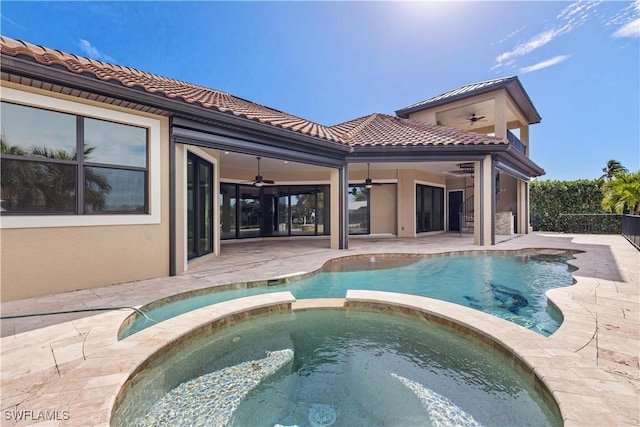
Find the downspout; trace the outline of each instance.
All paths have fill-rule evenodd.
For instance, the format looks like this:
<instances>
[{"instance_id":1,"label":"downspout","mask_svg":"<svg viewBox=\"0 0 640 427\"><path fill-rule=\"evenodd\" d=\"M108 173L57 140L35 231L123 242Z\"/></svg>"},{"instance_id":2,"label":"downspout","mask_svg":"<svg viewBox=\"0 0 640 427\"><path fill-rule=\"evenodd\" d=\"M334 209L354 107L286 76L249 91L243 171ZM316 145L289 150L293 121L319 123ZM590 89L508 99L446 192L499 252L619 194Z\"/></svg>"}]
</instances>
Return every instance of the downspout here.
<instances>
[{"instance_id":1,"label":"downspout","mask_svg":"<svg viewBox=\"0 0 640 427\"><path fill-rule=\"evenodd\" d=\"M169 251L169 276L176 276L177 267L176 264L177 259L176 250L177 239L176 234L176 152L176 143L175 138L173 135L173 119L171 116L169 124L169 128L171 133L169 139L169 242L170 246Z\"/></svg>"},{"instance_id":2,"label":"downspout","mask_svg":"<svg viewBox=\"0 0 640 427\"><path fill-rule=\"evenodd\" d=\"M496 169L496 156L495 154L491 156L491 245L495 245L495 232L496 220L495 222L496 214L496 190L497 192L496 183L497 174Z\"/></svg>"},{"instance_id":3,"label":"downspout","mask_svg":"<svg viewBox=\"0 0 640 427\"><path fill-rule=\"evenodd\" d=\"M339 170L339 204L340 202L339 211L339 249L348 249L348 163L345 162Z\"/></svg>"},{"instance_id":4,"label":"downspout","mask_svg":"<svg viewBox=\"0 0 640 427\"><path fill-rule=\"evenodd\" d=\"M484 160L478 161L479 167L479 204L479 224L476 225L479 227L479 245L484 246L485 237L484 234L484 179Z\"/></svg>"}]
</instances>

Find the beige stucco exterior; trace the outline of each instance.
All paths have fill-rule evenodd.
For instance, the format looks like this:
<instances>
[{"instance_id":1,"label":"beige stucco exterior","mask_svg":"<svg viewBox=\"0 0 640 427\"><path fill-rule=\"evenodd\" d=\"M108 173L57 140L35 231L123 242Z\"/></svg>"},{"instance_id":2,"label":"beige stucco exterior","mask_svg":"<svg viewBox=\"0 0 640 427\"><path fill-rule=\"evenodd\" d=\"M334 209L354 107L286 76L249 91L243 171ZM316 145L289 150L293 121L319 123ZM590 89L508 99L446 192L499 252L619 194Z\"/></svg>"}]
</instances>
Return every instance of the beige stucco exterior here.
<instances>
[{"instance_id":1,"label":"beige stucco exterior","mask_svg":"<svg viewBox=\"0 0 640 427\"><path fill-rule=\"evenodd\" d=\"M110 106L95 102L38 90L2 81L4 100L12 89L25 93L25 99L38 100L38 95L46 96L54 104L76 108L76 113L86 111L99 118L95 112L121 114L134 120L138 117L159 124L151 130L160 134L152 136L157 142L153 156L158 180L151 180L150 197L156 203L151 203L153 211L146 224L127 223L127 216L93 216L87 219L95 224L81 224L66 226L60 223L69 218L47 217L32 218L35 227L22 226L11 217L3 217L0 231L1 277L1 300L5 301L81 289L88 289L113 284L163 276L169 274L168 173L168 122L166 118ZM140 215L131 215L132 222L143 222L148 220ZM52 226L47 226L47 221L51 222Z\"/></svg>"},{"instance_id":2,"label":"beige stucco exterior","mask_svg":"<svg viewBox=\"0 0 640 427\"><path fill-rule=\"evenodd\" d=\"M6 301L170 275L172 267L179 274L211 260L221 254L220 182L247 183L256 175L256 168L247 168L247 162L230 160L225 151L186 145L177 139L171 145L169 118L2 81L2 98L17 103L146 127L150 130L149 159L149 215L88 215L30 216L4 215L0 218L1 300ZM368 176L375 182L369 193L370 234L416 237L416 184L439 187L444 190L444 231L449 230L448 191L463 190L463 201L474 195L474 242L478 245L490 245L495 221L491 214L514 212L517 216L518 233L529 232L528 183L503 173L500 178L499 197L493 198L494 159L487 154L481 162L476 161L474 175L457 176L449 169L453 161L439 165L427 161L383 164L369 170L361 164L344 164L349 177L341 177L341 169L303 164L285 164L269 170L268 177L281 185L330 185L330 244L332 249L341 249L347 242L348 218L344 218L348 197L340 186L351 184L362 185ZM212 192L213 222L213 253L191 260L187 260L187 158L189 151L214 165L214 188ZM473 129L506 137L507 129L519 128L519 137L525 146L529 146L529 130L527 122L505 91L495 91L435 109L417 112L410 118L436 124L440 117L452 117L450 110L477 103L491 106L496 125L484 128L477 126ZM170 212L170 148L175 146L175 212ZM171 248L171 213L174 219L175 247Z\"/></svg>"}]
</instances>

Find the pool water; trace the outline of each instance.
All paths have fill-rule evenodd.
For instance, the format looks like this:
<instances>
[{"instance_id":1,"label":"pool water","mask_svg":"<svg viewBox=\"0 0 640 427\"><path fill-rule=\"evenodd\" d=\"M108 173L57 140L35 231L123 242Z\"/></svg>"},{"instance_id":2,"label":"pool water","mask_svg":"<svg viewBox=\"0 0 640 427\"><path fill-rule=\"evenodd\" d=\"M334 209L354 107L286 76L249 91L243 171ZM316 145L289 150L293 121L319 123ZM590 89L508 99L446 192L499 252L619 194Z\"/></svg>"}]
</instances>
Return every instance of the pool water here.
<instances>
[{"instance_id":1,"label":"pool water","mask_svg":"<svg viewBox=\"0 0 640 427\"><path fill-rule=\"evenodd\" d=\"M404 316L353 310L325 309L258 317L196 339L175 350L160 363L153 363L133 380L115 413L112 426L192 425L285 426L462 425L563 425L557 407L550 398L534 391L530 374L525 373L502 354L470 338L443 327Z\"/></svg>"},{"instance_id":2,"label":"pool water","mask_svg":"<svg viewBox=\"0 0 640 427\"><path fill-rule=\"evenodd\" d=\"M541 254L532 252L513 254L487 254L436 256L414 259L399 257L370 256L358 261L332 262L329 267L332 271L326 271L305 279L290 284L220 291L168 303L147 312L148 319L141 316L119 335L121 339L161 321L198 308L228 300L253 295L288 290L298 299L319 298L345 298L347 290L377 290L413 294L447 301L480 310L528 328L547 337L558 329L562 321L560 313L548 304L545 292L550 289L573 285L571 269L567 262L573 256L566 254Z\"/></svg>"}]
</instances>

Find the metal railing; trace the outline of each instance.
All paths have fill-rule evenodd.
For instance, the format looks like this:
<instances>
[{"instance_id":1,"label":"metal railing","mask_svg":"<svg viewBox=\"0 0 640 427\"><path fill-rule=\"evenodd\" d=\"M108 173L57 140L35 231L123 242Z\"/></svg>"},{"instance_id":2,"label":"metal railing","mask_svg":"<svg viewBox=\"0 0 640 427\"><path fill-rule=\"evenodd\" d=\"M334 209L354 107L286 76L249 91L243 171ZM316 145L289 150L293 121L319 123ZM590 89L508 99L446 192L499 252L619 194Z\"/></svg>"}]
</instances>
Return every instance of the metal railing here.
<instances>
[{"instance_id":1,"label":"metal railing","mask_svg":"<svg viewBox=\"0 0 640 427\"><path fill-rule=\"evenodd\" d=\"M507 138L510 144L517 150L526 155L527 153L527 148L519 139L516 135L511 132L511 131L507 130Z\"/></svg>"},{"instance_id":2,"label":"metal railing","mask_svg":"<svg viewBox=\"0 0 640 427\"><path fill-rule=\"evenodd\" d=\"M558 219L559 231L567 233L602 234L620 234L622 229L621 222L622 215L618 214L597 214L559 214Z\"/></svg>"},{"instance_id":3,"label":"metal railing","mask_svg":"<svg viewBox=\"0 0 640 427\"><path fill-rule=\"evenodd\" d=\"M636 249L640 250L640 215L623 215L621 220L622 224L622 230L621 234L631 243L636 247Z\"/></svg>"}]
</instances>

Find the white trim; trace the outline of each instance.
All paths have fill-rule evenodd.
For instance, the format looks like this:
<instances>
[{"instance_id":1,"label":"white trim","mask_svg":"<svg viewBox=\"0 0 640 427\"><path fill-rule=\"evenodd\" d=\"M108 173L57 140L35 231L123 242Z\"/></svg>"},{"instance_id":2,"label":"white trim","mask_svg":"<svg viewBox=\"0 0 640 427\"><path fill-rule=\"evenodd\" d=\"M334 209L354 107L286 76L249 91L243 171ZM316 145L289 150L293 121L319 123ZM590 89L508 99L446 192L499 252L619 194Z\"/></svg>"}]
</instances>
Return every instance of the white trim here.
<instances>
[{"instance_id":1,"label":"white trim","mask_svg":"<svg viewBox=\"0 0 640 427\"><path fill-rule=\"evenodd\" d=\"M149 179L149 214L142 215L138 214L134 215L119 214L111 215L44 215L0 216L0 229L27 228L60 227L161 224L161 201L162 197L161 174L161 139L160 135L161 125L160 120L75 102L17 90L12 88L2 87L1 99L5 101L11 101L25 105L48 109L148 128L149 137L149 163L148 167Z\"/></svg>"}]
</instances>

